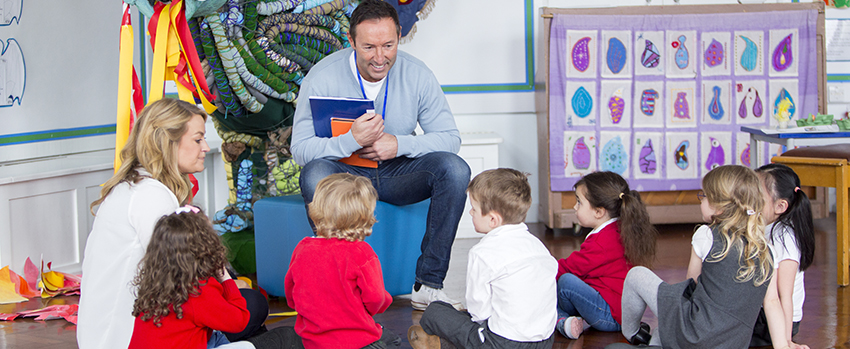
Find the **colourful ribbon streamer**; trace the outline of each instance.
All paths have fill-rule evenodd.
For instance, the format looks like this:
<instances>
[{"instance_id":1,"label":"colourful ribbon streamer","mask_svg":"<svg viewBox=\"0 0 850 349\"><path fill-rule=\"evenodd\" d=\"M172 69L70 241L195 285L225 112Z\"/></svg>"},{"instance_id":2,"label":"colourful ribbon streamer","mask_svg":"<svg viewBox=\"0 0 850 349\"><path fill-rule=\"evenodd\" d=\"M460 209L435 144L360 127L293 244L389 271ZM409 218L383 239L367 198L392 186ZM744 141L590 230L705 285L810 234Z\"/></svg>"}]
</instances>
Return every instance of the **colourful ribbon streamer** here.
<instances>
[{"instance_id":1,"label":"colourful ribbon streamer","mask_svg":"<svg viewBox=\"0 0 850 349\"><path fill-rule=\"evenodd\" d=\"M154 49L151 89L149 103L163 98L164 80L172 80L177 82L177 88L180 99L194 104L194 97L198 97L207 113L211 113L217 109L211 102L216 98L209 91L185 16L183 0L178 0L168 4L157 2L154 7L155 11L149 22L148 27L151 37L151 45Z\"/></svg>"},{"instance_id":2,"label":"colourful ribbon streamer","mask_svg":"<svg viewBox=\"0 0 850 349\"><path fill-rule=\"evenodd\" d=\"M119 72L116 126L116 136L114 166L114 171L117 171L121 164L120 154L128 138L134 121L135 115L144 107L144 103L142 95L141 86L133 64L133 33L129 5L124 2L120 34L119 51Z\"/></svg>"}]
</instances>

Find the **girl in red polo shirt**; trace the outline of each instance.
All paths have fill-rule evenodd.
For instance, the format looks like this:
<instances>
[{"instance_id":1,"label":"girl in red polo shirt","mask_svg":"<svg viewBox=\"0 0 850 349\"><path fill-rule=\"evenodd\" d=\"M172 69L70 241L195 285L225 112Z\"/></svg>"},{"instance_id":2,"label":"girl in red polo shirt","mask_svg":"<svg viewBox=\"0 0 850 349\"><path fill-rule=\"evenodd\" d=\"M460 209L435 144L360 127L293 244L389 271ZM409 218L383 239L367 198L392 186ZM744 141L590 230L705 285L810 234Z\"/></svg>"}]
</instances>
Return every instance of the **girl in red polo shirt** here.
<instances>
[{"instance_id":1,"label":"girl in red polo shirt","mask_svg":"<svg viewBox=\"0 0 850 349\"><path fill-rule=\"evenodd\" d=\"M576 199L575 210L580 226L593 228L579 248L565 259L559 260L558 281L558 321L556 327L566 337L576 340L585 329L592 327L601 331L613 332L621 330L621 299L625 277L632 267L638 265L648 266L655 256L656 229L649 223L649 216L638 192L629 189L628 183L618 174L606 171L587 174L574 185Z\"/></svg>"}]
</instances>

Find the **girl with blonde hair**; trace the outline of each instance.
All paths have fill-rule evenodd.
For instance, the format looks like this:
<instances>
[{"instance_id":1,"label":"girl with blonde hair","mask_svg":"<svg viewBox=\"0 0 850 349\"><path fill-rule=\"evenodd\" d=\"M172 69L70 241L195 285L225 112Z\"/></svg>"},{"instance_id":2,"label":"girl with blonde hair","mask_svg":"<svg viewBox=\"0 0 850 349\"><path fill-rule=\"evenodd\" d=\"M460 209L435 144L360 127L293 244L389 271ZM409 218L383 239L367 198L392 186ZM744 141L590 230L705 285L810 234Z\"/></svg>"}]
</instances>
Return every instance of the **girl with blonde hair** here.
<instances>
[{"instance_id":1,"label":"girl with blonde hair","mask_svg":"<svg viewBox=\"0 0 850 349\"><path fill-rule=\"evenodd\" d=\"M635 267L627 274L622 299L622 333L633 344L649 344L672 348L747 348L759 310L763 304L775 348L800 347L785 340L784 317L777 293L776 279L773 275L773 258L764 235L763 202L759 179L753 170L742 166L729 165L718 167L706 174L702 181L703 190L699 192L703 219L710 224L698 227L692 239L692 253L688 269L688 280L675 284L665 283L646 267ZM639 323L647 305L658 318L658 329L651 337L639 328Z\"/></svg>"},{"instance_id":2,"label":"girl with blonde hair","mask_svg":"<svg viewBox=\"0 0 850 349\"><path fill-rule=\"evenodd\" d=\"M401 340L398 335L376 323L372 316L385 311L393 301L384 286L380 261L370 245L363 240L372 233L372 225L376 222L374 214L378 194L368 178L347 173L336 173L328 176L318 182L313 200L308 207L309 215L316 227L317 236L305 238L299 242L292 254L290 266L285 278L285 291L287 304L298 312L294 329L302 339L304 348L390 348L399 347Z\"/></svg>"}]
</instances>

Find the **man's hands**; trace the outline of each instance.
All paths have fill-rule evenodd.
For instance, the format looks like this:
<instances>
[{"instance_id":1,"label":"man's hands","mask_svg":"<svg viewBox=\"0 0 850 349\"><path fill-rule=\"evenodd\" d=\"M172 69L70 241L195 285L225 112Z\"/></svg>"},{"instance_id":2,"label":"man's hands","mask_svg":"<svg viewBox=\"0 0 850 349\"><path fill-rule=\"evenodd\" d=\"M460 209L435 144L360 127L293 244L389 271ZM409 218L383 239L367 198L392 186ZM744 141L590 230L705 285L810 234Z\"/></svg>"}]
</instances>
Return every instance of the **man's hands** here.
<instances>
[{"instance_id":1,"label":"man's hands","mask_svg":"<svg viewBox=\"0 0 850 349\"><path fill-rule=\"evenodd\" d=\"M370 146L365 147L354 153L358 154L362 158L376 161L380 161L392 159L396 157L398 148L397 138L394 135L386 133L382 133L380 137Z\"/></svg>"},{"instance_id":2,"label":"man's hands","mask_svg":"<svg viewBox=\"0 0 850 349\"><path fill-rule=\"evenodd\" d=\"M362 158L375 161L380 161L392 159L397 156L398 145L396 137L394 135L383 132L384 128L382 116L374 113L367 113L355 119L350 131L357 142L362 148L354 153Z\"/></svg>"},{"instance_id":3,"label":"man's hands","mask_svg":"<svg viewBox=\"0 0 850 349\"><path fill-rule=\"evenodd\" d=\"M350 130L354 138L361 147L371 146L383 133L384 128L382 116L374 113L366 113L356 119L353 123Z\"/></svg>"}]
</instances>

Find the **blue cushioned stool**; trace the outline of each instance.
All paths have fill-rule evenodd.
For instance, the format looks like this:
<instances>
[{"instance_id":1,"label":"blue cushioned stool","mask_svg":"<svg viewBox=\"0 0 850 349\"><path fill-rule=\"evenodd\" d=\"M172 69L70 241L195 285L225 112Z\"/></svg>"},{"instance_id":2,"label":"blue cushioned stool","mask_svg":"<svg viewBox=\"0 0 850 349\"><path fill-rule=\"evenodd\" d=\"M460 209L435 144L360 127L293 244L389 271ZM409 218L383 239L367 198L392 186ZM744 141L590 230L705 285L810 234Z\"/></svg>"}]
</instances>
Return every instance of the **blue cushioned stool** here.
<instances>
[{"instance_id":1,"label":"blue cushioned stool","mask_svg":"<svg viewBox=\"0 0 850 349\"><path fill-rule=\"evenodd\" d=\"M271 295L284 296L284 280L294 249L300 240L313 234L307 219L306 209L302 196L298 195L265 198L254 203L254 216L257 274L258 284ZM372 235L365 239L376 253L380 261L386 290L392 295L409 294L415 280L416 263L421 253L420 246L425 232L426 222L430 199L421 202L404 206L398 206L378 201L375 214L378 222L374 225Z\"/></svg>"}]
</instances>

